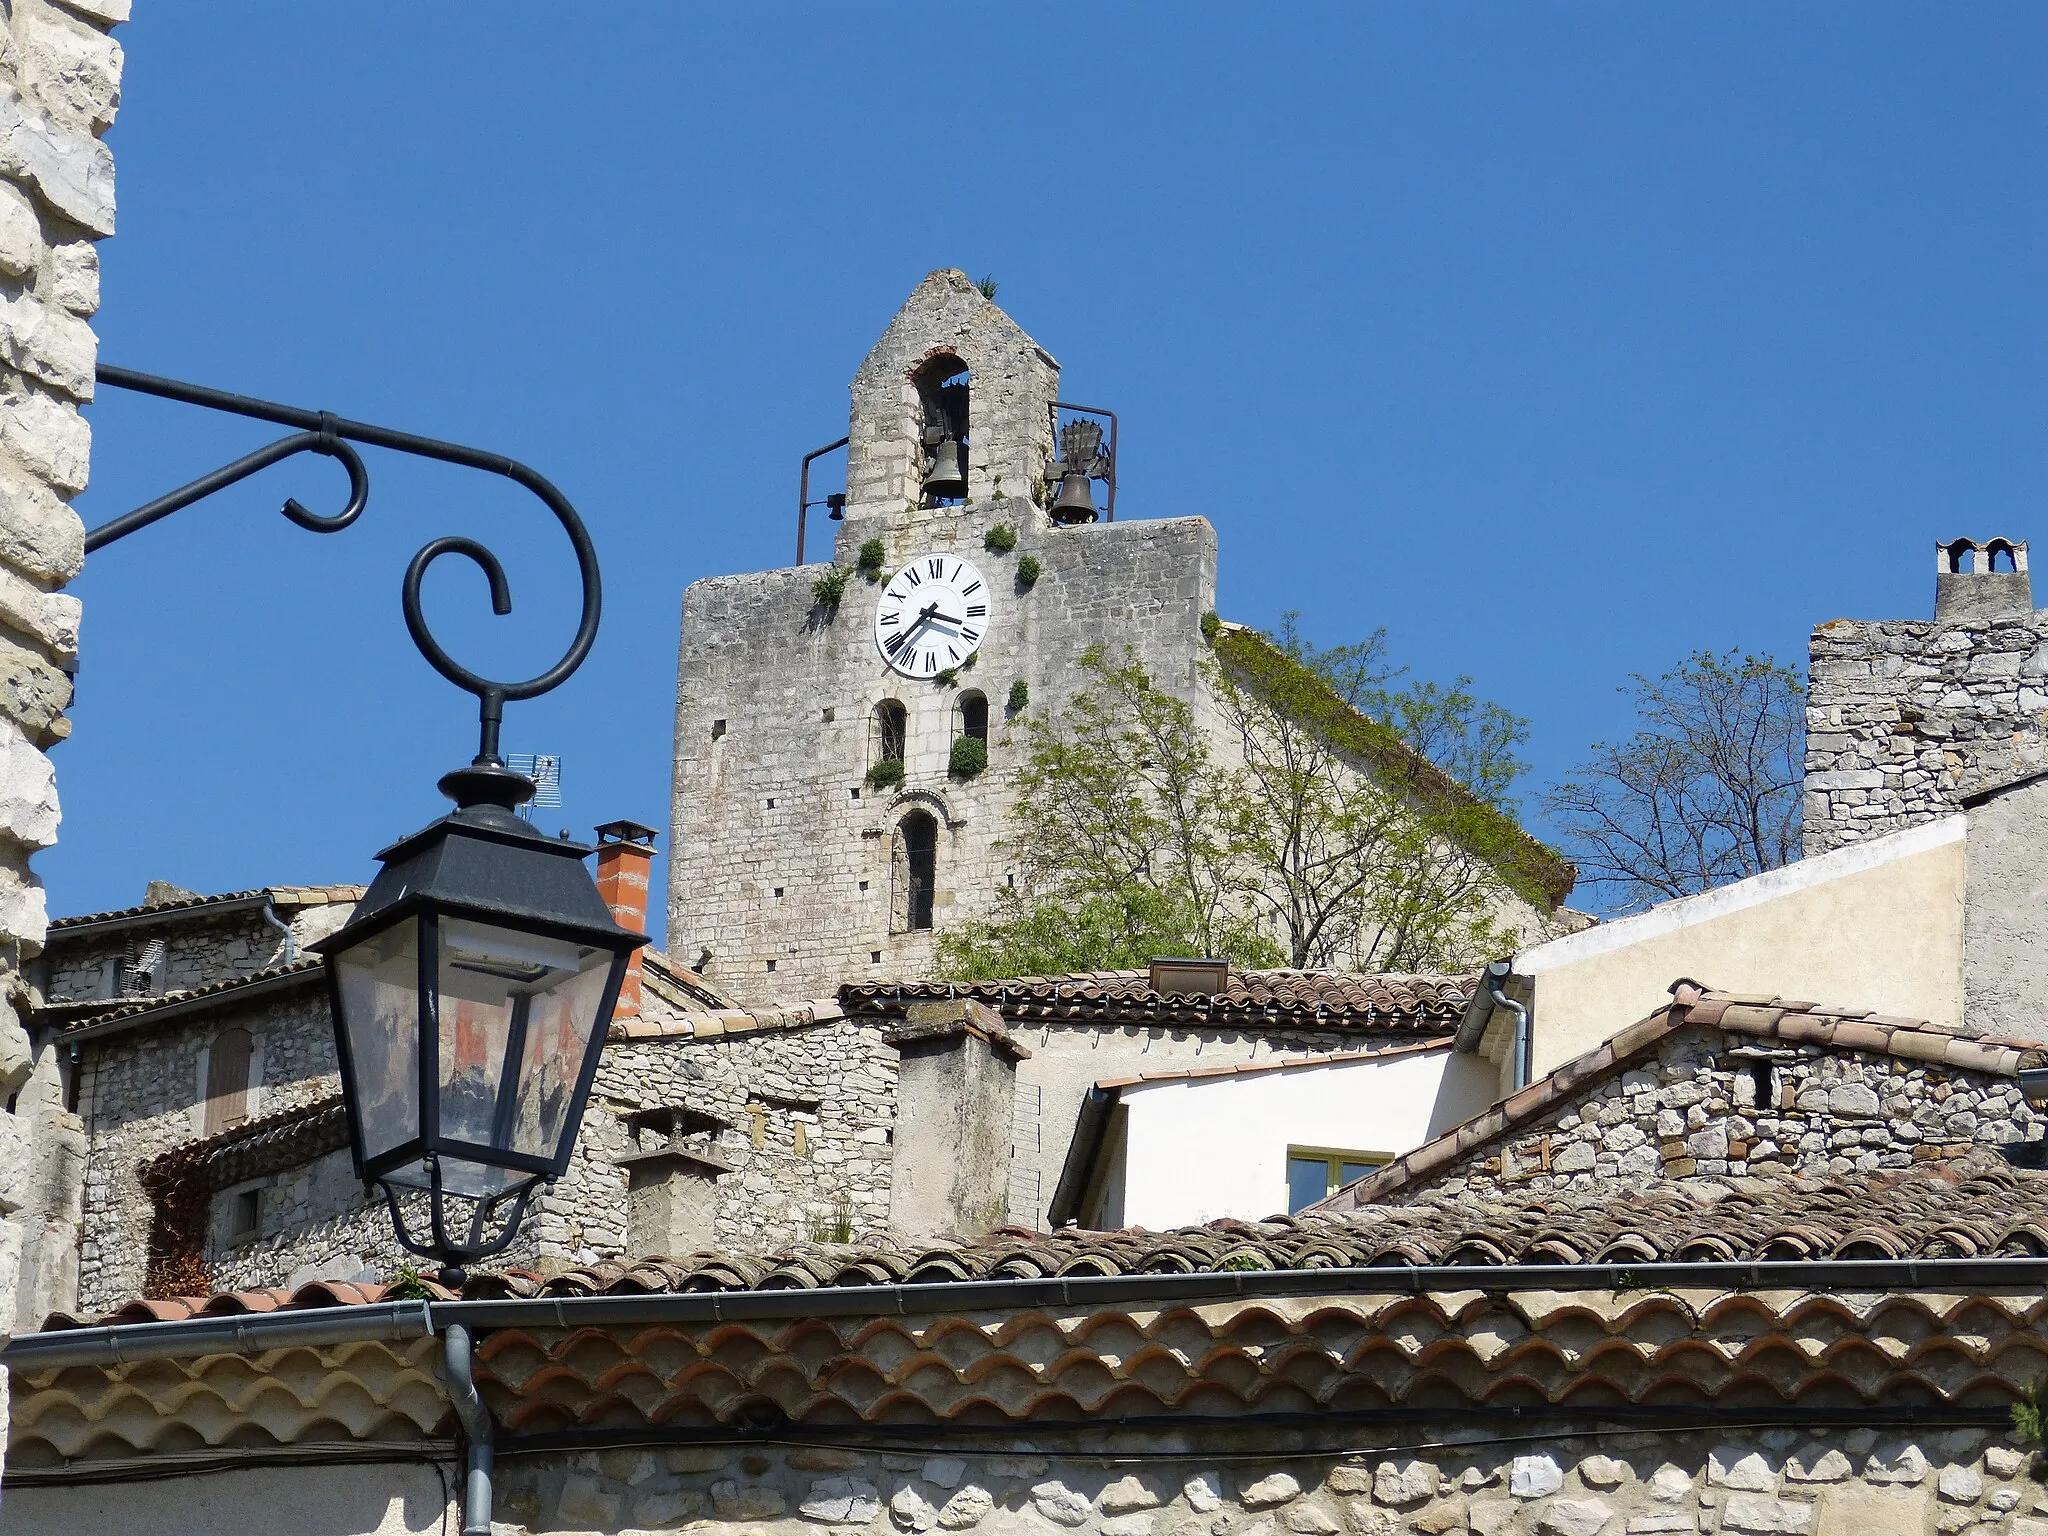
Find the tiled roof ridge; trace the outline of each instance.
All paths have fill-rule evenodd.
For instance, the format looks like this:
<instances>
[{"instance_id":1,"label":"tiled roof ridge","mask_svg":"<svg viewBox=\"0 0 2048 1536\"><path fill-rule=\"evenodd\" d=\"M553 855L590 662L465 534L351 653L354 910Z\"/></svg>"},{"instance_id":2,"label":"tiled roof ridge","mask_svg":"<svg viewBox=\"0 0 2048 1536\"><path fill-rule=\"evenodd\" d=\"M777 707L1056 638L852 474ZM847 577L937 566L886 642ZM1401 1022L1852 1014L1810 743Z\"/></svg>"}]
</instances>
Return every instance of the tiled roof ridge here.
<instances>
[{"instance_id":1,"label":"tiled roof ridge","mask_svg":"<svg viewBox=\"0 0 2048 1536\"><path fill-rule=\"evenodd\" d=\"M2014 1170L1993 1152L1979 1152L1954 1162L1830 1179L1750 1178L1517 1197L1463 1197L1354 1211L1223 1221L1165 1232L998 1229L977 1242L863 1245L808 1243L755 1256L712 1252L608 1260L547 1277L524 1270L471 1274L462 1300L745 1291L1175 1273L1458 1265L1654 1264L1664 1262L2048 1255L2048 1175ZM44 1330L356 1304L392 1299L387 1285L316 1282L304 1286L138 1301L96 1320L52 1313ZM425 1295L456 1299L429 1281Z\"/></svg>"},{"instance_id":2,"label":"tiled roof ridge","mask_svg":"<svg viewBox=\"0 0 2048 1536\"><path fill-rule=\"evenodd\" d=\"M714 1038L774 1030L801 1028L842 1020L848 1015L837 1001L824 998L782 1009L750 1010L732 1007L710 1009L673 1020L659 1020L642 1013L639 1017L613 1021L606 1039L611 1042L669 1037Z\"/></svg>"},{"instance_id":3,"label":"tiled roof ridge","mask_svg":"<svg viewBox=\"0 0 2048 1536\"><path fill-rule=\"evenodd\" d=\"M1800 1044L1828 1045L2013 1077L2022 1066L2048 1062L2048 1049L2041 1042L1964 1034L1923 1020L1764 995L1717 992L1687 977L1671 983L1672 1002L1475 1116L1332 1195L1310 1209L1340 1212L1380 1202L1437 1174L1481 1146L1505 1136L1617 1072L1680 1027L1701 1026Z\"/></svg>"},{"instance_id":4,"label":"tiled roof ridge","mask_svg":"<svg viewBox=\"0 0 2048 1536\"><path fill-rule=\"evenodd\" d=\"M838 994L849 1015L889 1014L913 1002L958 998L983 1001L1016 1020L1112 1017L1198 1025L1209 1021L1315 1023L1359 1027L1453 1023L1461 1016L1472 984L1471 977L1402 973L1360 973L1331 970L1269 969L1231 972L1228 988L1220 994L1162 994L1151 989L1147 970L1123 970L964 981L934 979L847 983Z\"/></svg>"},{"instance_id":5,"label":"tiled roof ridge","mask_svg":"<svg viewBox=\"0 0 2048 1536\"><path fill-rule=\"evenodd\" d=\"M1169 1082L1233 1076L1245 1076L1363 1061L1384 1060L1447 1050L1455 1037L1445 1035L1394 1046L1373 1047L1251 1062L1141 1073L1125 1077L1100 1080L1094 1086L1106 1090Z\"/></svg>"},{"instance_id":6,"label":"tiled roof ridge","mask_svg":"<svg viewBox=\"0 0 2048 1536\"><path fill-rule=\"evenodd\" d=\"M143 1163L138 1171L145 1182L171 1176L181 1168L200 1165L246 1146L313 1126L327 1117L340 1116L344 1107L344 1097L338 1090L303 1104L256 1117L200 1140L184 1143Z\"/></svg>"},{"instance_id":7,"label":"tiled roof ridge","mask_svg":"<svg viewBox=\"0 0 2048 1536\"><path fill-rule=\"evenodd\" d=\"M203 913L204 909L267 897L279 906L312 906L360 900L366 886L342 883L325 885L274 885L198 896L53 919L48 926L52 933L120 919Z\"/></svg>"},{"instance_id":8,"label":"tiled roof ridge","mask_svg":"<svg viewBox=\"0 0 2048 1536\"><path fill-rule=\"evenodd\" d=\"M143 1016L164 1009L200 1000L222 997L259 984L301 975L310 977L320 971L324 963L319 956L302 956L294 961L233 977L199 987L180 990L122 1003L105 1011L70 1020L63 1027L67 1033Z\"/></svg>"}]
</instances>

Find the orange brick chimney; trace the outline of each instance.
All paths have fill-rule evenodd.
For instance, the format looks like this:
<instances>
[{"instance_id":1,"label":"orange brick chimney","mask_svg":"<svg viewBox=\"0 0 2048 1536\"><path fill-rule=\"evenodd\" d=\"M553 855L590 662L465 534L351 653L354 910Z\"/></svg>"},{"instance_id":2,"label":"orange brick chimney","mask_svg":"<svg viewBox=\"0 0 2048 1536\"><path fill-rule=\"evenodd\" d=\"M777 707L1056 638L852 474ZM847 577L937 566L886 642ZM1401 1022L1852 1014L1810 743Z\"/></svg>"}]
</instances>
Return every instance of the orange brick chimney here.
<instances>
[{"instance_id":1,"label":"orange brick chimney","mask_svg":"<svg viewBox=\"0 0 2048 1536\"><path fill-rule=\"evenodd\" d=\"M636 933L646 933L651 866L657 830L626 819L598 826L595 879L600 896L607 903L618 925ZM622 980L614 1016L618 1019L635 1018L640 1012L642 985L642 949L635 949Z\"/></svg>"}]
</instances>

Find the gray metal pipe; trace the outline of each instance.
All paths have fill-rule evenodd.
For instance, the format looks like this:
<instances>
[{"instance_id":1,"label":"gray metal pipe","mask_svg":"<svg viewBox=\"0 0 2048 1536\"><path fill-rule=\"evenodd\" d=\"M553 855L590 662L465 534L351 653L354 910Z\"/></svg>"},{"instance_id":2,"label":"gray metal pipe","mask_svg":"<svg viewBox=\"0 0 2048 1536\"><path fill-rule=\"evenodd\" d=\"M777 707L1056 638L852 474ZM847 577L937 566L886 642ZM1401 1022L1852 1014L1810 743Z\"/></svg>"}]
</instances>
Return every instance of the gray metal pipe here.
<instances>
[{"instance_id":1,"label":"gray metal pipe","mask_svg":"<svg viewBox=\"0 0 2048 1536\"><path fill-rule=\"evenodd\" d=\"M280 964L287 965L294 963L297 957L297 947L295 935L291 927L278 917L273 903L266 896L259 910L259 915L266 924L281 935L282 940Z\"/></svg>"},{"instance_id":2,"label":"gray metal pipe","mask_svg":"<svg viewBox=\"0 0 2048 1536\"><path fill-rule=\"evenodd\" d=\"M469 1327L461 1323L447 1324L444 1334L444 1363L450 1401L465 1435L466 1449L462 1525L463 1536L492 1536L492 1482L495 1440L493 1421L477 1390L472 1373L472 1353Z\"/></svg>"},{"instance_id":3,"label":"gray metal pipe","mask_svg":"<svg viewBox=\"0 0 2048 1536\"><path fill-rule=\"evenodd\" d=\"M1516 1017L1513 1057L1513 1088L1517 1091L1528 1085L1531 1053L1530 1012L1527 1006L1508 996L1503 989L1503 983L1512 968L1505 962L1495 962L1487 967L1484 976L1489 995L1496 1004L1510 1010Z\"/></svg>"}]
</instances>

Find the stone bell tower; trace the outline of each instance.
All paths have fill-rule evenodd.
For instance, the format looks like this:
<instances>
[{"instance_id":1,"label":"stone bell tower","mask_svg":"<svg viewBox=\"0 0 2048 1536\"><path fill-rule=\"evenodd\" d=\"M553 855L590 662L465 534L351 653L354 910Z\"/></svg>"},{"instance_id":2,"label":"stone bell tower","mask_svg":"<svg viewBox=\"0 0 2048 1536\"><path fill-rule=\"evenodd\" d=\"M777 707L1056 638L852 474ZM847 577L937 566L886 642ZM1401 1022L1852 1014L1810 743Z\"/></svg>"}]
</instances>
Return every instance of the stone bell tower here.
<instances>
[{"instance_id":1,"label":"stone bell tower","mask_svg":"<svg viewBox=\"0 0 2048 1536\"><path fill-rule=\"evenodd\" d=\"M845 981L933 974L939 933L988 911L1017 867L1004 846L1024 742L1017 715L1062 703L1078 683L1074 660L1092 645L1131 646L1161 684L1196 697L1202 616L1214 607L1216 539L1203 518L1099 521L1091 482L1114 471L1101 433L1084 419L1056 428L1059 364L961 272L934 271L914 291L856 372L851 388L846 499L832 562L698 581L684 594L675 739L669 949L749 1004L828 996Z\"/></svg>"}]
</instances>

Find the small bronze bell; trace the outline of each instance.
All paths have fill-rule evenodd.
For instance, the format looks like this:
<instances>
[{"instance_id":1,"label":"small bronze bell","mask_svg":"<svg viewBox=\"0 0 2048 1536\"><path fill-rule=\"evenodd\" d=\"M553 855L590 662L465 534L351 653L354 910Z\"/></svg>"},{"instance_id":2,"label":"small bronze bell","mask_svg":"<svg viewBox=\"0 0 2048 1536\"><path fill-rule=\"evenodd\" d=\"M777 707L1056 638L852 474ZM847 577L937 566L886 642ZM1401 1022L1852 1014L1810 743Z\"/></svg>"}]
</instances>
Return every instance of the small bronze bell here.
<instances>
[{"instance_id":1,"label":"small bronze bell","mask_svg":"<svg viewBox=\"0 0 2048 1536\"><path fill-rule=\"evenodd\" d=\"M928 496L937 499L965 498L967 488L966 478L960 457L960 444L956 438L949 436L941 439L933 450L932 465L923 482L923 489Z\"/></svg>"},{"instance_id":2,"label":"small bronze bell","mask_svg":"<svg viewBox=\"0 0 2048 1536\"><path fill-rule=\"evenodd\" d=\"M1079 523L1096 521L1099 515L1092 496L1092 480L1086 473L1069 472L1062 475L1057 495L1049 510L1049 515L1058 523Z\"/></svg>"}]
</instances>

